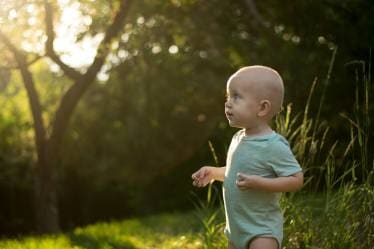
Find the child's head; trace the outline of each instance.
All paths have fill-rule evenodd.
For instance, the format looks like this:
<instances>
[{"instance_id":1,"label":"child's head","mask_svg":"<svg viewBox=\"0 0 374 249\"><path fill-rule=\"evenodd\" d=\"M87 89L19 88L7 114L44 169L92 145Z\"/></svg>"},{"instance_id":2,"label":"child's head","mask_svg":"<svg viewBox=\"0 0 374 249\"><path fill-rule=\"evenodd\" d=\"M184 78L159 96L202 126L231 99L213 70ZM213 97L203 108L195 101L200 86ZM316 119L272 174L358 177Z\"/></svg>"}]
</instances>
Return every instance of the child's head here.
<instances>
[{"instance_id":1,"label":"child's head","mask_svg":"<svg viewBox=\"0 0 374 249\"><path fill-rule=\"evenodd\" d=\"M249 66L240 69L230 77L227 83L227 100L225 104L225 112L231 126L243 128L253 128L259 125L269 122L281 109L283 102L284 89L282 79L278 73L274 69L264 66Z\"/></svg>"}]
</instances>

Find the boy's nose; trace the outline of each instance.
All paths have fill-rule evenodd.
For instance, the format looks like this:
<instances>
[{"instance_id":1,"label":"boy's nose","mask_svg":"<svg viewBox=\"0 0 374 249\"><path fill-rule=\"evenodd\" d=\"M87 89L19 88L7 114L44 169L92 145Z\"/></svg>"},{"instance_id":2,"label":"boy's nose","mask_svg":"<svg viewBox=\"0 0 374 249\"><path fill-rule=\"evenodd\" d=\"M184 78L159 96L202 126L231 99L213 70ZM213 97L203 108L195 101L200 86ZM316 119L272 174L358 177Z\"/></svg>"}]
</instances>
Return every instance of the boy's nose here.
<instances>
[{"instance_id":1,"label":"boy's nose","mask_svg":"<svg viewBox=\"0 0 374 249\"><path fill-rule=\"evenodd\" d=\"M231 108L231 104L229 100L228 99L225 103L225 107L227 108Z\"/></svg>"}]
</instances>

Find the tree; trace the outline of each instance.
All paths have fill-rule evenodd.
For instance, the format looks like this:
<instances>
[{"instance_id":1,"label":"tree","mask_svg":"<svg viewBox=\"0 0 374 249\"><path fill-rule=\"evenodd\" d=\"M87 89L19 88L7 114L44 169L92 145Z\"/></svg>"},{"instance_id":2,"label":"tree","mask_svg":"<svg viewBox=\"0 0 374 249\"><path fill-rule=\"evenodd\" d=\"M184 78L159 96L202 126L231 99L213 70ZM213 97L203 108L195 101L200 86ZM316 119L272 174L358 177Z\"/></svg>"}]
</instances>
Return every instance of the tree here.
<instances>
[{"instance_id":1,"label":"tree","mask_svg":"<svg viewBox=\"0 0 374 249\"><path fill-rule=\"evenodd\" d=\"M101 69L110 51L111 42L119 35L131 4L131 0L112 1L106 2L116 9L116 10L111 22L104 31L104 37L98 47L96 55L93 61L83 73L63 62L60 55L55 51L54 44L55 39L54 22L54 17L57 7L56 1L49 1L45 0L39 7L44 8L45 32L46 37L45 44L45 50L43 54L35 56L31 60L32 54L19 48L13 40L0 28L0 40L8 50L12 56L13 63L8 60L8 64L2 68L19 70L22 77L23 83L26 89L33 120L35 137L35 143L37 158L35 164L34 178L35 190L35 214L37 229L38 232L42 233L59 232L59 226L58 197L57 193L58 187L57 181L58 177L56 169L59 160L63 137L66 132L70 119L80 99L87 89L94 81L98 73ZM64 94L61 99L53 120L49 133L44 120L40 101L31 70L30 65L37 60L46 57L50 58L73 83ZM11 4L5 4L5 8L8 7L8 17L15 13L17 8L21 10L26 8L32 4L39 4L38 2L30 1L14 1L13 5Z\"/></svg>"},{"instance_id":2,"label":"tree","mask_svg":"<svg viewBox=\"0 0 374 249\"><path fill-rule=\"evenodd\" d=\"M67 65L63 56L52 43L57 40L53 32L59 28L53 25L56 17L63 16L61 2L70 5L80 4L80 11L91 18L81 20L87 23L83 31L74 36L80 42L84 37L107 33L107 22L112 18L113 10L120 12L120 0L64 0L45 2L38 0L4 0L0 9L0 64L6 61L7 65L0 66L0 92L9 82L9 70L21 72L32 84L26 85L31 99L36 103L35 128L41 135L39 140L37 168L48 160L46 174L57 187L55 178L63 179L61 171L57 178L55 169L61 155L69 158L61 161L87 178L88 184L108 184L109 171L121 187L131 179L138 185L137 165L141 165L145 173L149 168L153 176L191 157L216 127L215 132L221 141L229 141L230 130L220 125L226 123L222 110L225 82L228 76L240 66L251 64L266 64L280 71L286 83L286 102L292 101L296 107L302 108L314 77L318 74L319 82L328 82L324 80L334 45L339 47L330 88L333 93L323 106L322 115L335 120L336 125L343 124L332 112L349 108L352 104L350 79L346 77L344 64L353 59L361 59L373 42L372 28L374 24L370 15L373 11L374 5L366 1L316 1L284 2L245 0L239 1L150 0L136 1L131 8L131 23L127 22L120 35L119 39L112 43L116 49L118 63L109 68L111 76L106 84L96 84L87 90L104 62L97 59L88 68ZM62 99L50 126L46 118L54 106L45 111L43 105L43 93L37 89L39 81L33 64L40 61L46 65L51 61L60 66L60 71L52 74L61 83L70 77L73 84ZM45 43L42 49L27 49L22 45L25 33L32 34L27 38L32 42ZM77 116L70 121L69 131L61 141L73 111ZM81 201L82 206L100 202L93 190L95 202L89 203ZM75 194L78 190L68 180L67 184ZM105 174L95 168L102 170L101 163L109 167ZM109 41L99 46L107 52ZM144 159L145 153L156 147L158 151L153 151ZM37 184L41 178L41 174L35 174ZM77 99L68 106L68 99ZM316 97L322 90L317 86ZM151 182L149 189L157 190ZM82 108L74 109L78 102ZM171 150L175 153L159 153ZM109 216L109 211L104 209L105 215ZM77 209L72 200L72 209ZM80 88L78 82L85 82ZM176 139L183 136L183 142ZM60 195L60 205L64 201ZM40 215L46 212L41 208ZM37 85L32 89L34 80ZM79 98L85 92L84 99ZM144 175L150 179L151 174ZM210 127L205 126L210 121Z\"/></svg>"}]
</instances>

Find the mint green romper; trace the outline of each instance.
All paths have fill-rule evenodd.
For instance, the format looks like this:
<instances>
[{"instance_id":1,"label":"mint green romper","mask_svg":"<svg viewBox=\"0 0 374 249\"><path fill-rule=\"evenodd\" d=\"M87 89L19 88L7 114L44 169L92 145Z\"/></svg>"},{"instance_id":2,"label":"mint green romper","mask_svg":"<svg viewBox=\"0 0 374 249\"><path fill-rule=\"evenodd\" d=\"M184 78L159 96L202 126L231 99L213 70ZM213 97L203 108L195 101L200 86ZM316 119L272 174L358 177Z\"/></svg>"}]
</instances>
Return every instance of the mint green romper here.
<instances>
[{"instance_id":1,"label":"mint green romper","mask_svg":"<svg viewBox=\"0 0 374 249\"><path fill-rule=\"evenodd\" d=\"M271 237L276 239L280 249L283 236L283 216L282 211L279 205L279 200L281 196L281 192L269 192L257 190L242 190L237 187L236 182L238 172L250 175L257 175L268 178L274 178L282 176L289 176L302 171L290 148L286 139L274 131L270 134L250 137L245 136L245 130L239 130L233 137L228 151L225 178L223 184L223 194L225 209L226 221L225 234L232 245L237 249L248 249L249 242L256 237L266 236Z\"/></svg>"}]
</instances>

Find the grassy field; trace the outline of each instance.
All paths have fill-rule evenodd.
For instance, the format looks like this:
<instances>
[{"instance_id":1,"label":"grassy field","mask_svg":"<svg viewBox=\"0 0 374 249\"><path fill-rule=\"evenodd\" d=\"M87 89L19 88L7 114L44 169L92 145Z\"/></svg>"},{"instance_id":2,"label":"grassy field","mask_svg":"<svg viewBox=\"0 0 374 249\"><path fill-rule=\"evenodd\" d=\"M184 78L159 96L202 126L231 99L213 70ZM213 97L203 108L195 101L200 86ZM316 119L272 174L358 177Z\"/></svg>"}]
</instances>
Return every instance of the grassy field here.
<instances>
[{"instance_id":1,"label":"grassy field","mask_svg":"<svg viewBox=\"0 0 374 249\"><path fill-rule=\"evenodd\" d=\"M34 236L0 240L0 249L148 249L219 249L226 248L226 240L223 234L224 220L222 207L213 204L212 199L216 198L218 194L212 194L211 201L201 200L194 211L186 213L176 213L162 214L141 218L128 219L121 221L103 222L83 227L79 227L70 232L60 234L52 236L44 236L40 237ZM285 212L284 238L282 248L287 249L313 248L333 249L337 248L354 249L369 249L374 248L374 187L370 185L352 186L347 186L331 193L309 194L302 192L295 194L286 194L282 200L281 204Z\"/></svg>"},{"instance_id":2,"label":"grassy field","mask_svg":"<svg viewBox=\"0 0 374 249\"><path fill-rule=\"evenodd\" d=\"M164 214L138 219L129 219L129 220L100 223L76 229L70 232L53 236L33 237L26 237L18 239L0 241L0 248L3 249L81 249L135 249L182 248L190 249L202 248L202 241L198 234L199 226L196 217L191 213L183 214L174 213L176 214Z\"/></svg>"}]
</instances>

